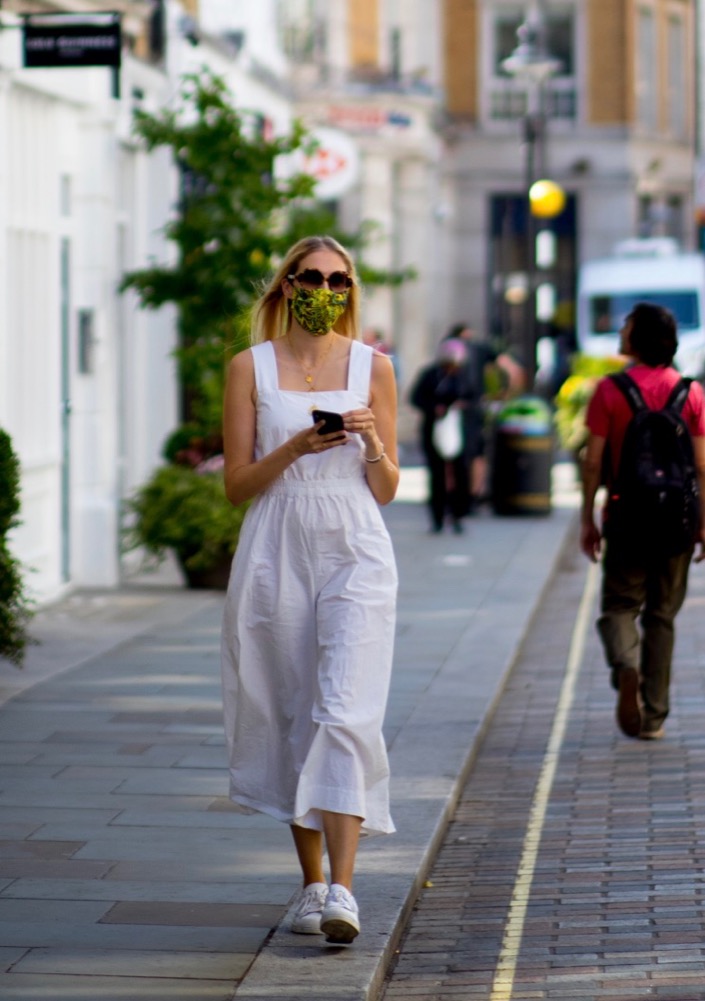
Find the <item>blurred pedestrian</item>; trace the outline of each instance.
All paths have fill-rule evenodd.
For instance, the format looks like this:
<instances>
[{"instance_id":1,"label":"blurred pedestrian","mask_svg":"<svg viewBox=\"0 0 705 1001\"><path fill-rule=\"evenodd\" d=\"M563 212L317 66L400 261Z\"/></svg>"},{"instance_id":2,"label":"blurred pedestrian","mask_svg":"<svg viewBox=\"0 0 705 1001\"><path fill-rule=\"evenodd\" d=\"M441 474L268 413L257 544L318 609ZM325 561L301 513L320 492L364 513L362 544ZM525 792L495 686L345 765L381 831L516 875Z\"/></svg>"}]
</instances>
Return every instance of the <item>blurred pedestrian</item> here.
<instances>
[{"instance_id":1,"label":"blurred pedestrian","mask_svg":"<svg viewBox=\"0 0 705 1001\"><path fill-rule=\"evenodd\" d=\"M523 368L509 353L496 351L486 338L482 337L471 325L459 323L452 326L446 335L445 340L459 339L465 344L467 353L465 378L469 389L467 405L465 412L467 459L469 466L469 510L473 510L488 497L487 445L486 424L487 419L486 400L486 382L488 371L494 367L500 372L505 382L507 396L521 392L525 384L525 373Z\"/></svg>"},{"instance_id":2,"label":"blurred pedestrian","mask_svg":"<svg viewBox=\"0 0 705 1001\"><path fill-rule=\"evenodd\" d=\"M701 385L682 380L671 364L678 345L675 320L667 310L644 302L632 309L621 332L621 352L634 360L626 373L601 379L590 402L586 418L589 434L584 465L580 547L593 562L603 555L601 611L598 626L617 699L617 722L624 735L646 739L660 739L670 706L669 695L675 619L685 597L691 560L698 542L697 562L705 555L705 528L700 498L705 497L705 407ZM594 503L605 467L608 497L601 530L595 522ZM644 483L637 481L646 472Z\"/></svg>"},{"instance_id":3,"label":"blurred pedestrian","mask_svg":"<svg viewBox=\"0 0 705 1001\"><path fill-rule=\"evenodd\" d=\"M398 484L395 381L390 361L357 340L360 292L353 262L347 251L329 236L302 239L290 249L253 311L252 348L233 357L228 374L224 419L226 493L234 505L254 497L243 524L227 594L222 637L225 722L230 764L230 796L245 812L262 811L290 825L304 881L291 929L297 933L326 933L330 942L349 943L361 928L352 886L359 833L391 833L394 829L389 812L389 770L382 727L391 672L397 578L391 542L378 506L393 500ZM328 854L331 882L328 887L323 870L324 841ZM313 410L334 412L327 421L312 416ZM339 416L338 430L328 430Z\"/></svg>"},{"instance_id":4,"label":"blurred pedestrian","mask_svg":"<svg viewBox=\"0 0 705 1001\"><path fill-rule=\"evenodd\" d=\"M466 365L467 351L463 342L456 339L442 341L438 348L436 360L420 372L411 390L410 403L422 413L420 440L429 475L429 504L432 531L441 533L448 515L455 533L463 532L462 519L469 513L469 481L465 416L473 398L473 392L468 382ZM439 434L444 430L443 425L449 426L454 442L445 443Z\"/></svg>"}]
</instances>

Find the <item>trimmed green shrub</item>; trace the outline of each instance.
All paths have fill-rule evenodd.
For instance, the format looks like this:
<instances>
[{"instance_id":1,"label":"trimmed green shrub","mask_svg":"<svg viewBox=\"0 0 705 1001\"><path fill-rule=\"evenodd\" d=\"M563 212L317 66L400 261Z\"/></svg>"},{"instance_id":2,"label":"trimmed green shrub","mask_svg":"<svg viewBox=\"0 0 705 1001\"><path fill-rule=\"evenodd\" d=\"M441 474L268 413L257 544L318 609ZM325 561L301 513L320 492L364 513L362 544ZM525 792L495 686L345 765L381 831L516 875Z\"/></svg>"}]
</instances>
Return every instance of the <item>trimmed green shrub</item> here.
<instances>
[{"instance_id":1,"label":"trimmed green shrub","mask_svg":"<svg viewBox=\"0 0 705 1001\"><path fill-rule=\"evenodd\" d=\"M28 638L26 627L31 615L28 600L26 596L20 563L10 553L7 542L7 536L12 528L18 524L18 515L20 508L20 465L8 434L0 428L0 655L21 667Z\"/></svg>"}]
</instances>

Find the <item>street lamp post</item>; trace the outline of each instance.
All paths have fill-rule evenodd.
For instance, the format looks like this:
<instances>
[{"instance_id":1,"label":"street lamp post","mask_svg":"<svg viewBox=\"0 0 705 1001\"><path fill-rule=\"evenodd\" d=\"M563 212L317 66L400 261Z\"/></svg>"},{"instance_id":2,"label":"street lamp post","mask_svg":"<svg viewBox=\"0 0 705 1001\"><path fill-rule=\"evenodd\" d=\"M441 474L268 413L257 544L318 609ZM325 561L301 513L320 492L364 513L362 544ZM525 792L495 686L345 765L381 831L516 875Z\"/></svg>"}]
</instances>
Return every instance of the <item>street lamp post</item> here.
<instances>
[{"instance_id":1,"label":"street lamp post","mask_svg":"<svg viewBox=\"0 0 705 1001\"><path fill-rule=\"evenodd\" d=\"M561 69L560 61L551 57L546 48L543 16L539 0L531 0L524 21L517 30L518 44L513 53L502 62L503 69L512 76L527 83L527 106L523 121L523 138L526 149L525 174L525 185L527 209L527 280L528 290L523 335L523 352L529 389L533 387L536 370L536 249L537 227L531 204L530 193L533 183L545 174L545 126L544 87L547 80Z\"/></svg>"}]
</instances>

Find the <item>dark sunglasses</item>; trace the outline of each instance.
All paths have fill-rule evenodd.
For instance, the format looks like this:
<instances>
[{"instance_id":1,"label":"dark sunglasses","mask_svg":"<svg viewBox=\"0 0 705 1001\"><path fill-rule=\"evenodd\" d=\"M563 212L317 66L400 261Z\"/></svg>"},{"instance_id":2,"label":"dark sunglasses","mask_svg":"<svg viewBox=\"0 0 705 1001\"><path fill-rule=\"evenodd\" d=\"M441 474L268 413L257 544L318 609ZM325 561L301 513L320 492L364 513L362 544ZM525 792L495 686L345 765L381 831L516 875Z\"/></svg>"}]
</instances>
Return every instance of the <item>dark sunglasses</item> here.
<instances>
[{"instance_id":1,"label":"dark sunglasses","mask_svg":"<svg viewBox=\"0 0 705 1001\"><path fill-rule=\"evenodd\" d=\"M329 289L334 292L342 292L348 289L352 286L353 282L350 276L344 271L336 271L327 276L317 269L306 269L298 274L287 276L290 281L296 280L305 288L321 288L327 282Z\"/></svg>"}]
</instances>

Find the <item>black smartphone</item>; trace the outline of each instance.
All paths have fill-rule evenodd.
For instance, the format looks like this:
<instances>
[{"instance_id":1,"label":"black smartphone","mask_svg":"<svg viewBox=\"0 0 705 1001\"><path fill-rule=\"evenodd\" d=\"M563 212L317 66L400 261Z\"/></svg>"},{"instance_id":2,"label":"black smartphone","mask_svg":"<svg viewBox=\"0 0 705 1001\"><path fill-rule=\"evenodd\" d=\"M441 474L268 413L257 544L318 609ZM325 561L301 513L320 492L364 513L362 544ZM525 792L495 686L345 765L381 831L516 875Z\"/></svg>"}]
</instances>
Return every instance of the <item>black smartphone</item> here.
<instances>
[{"instance_id":1,"label":"black smartphone","mask_svg":"<svg viewBox=\"0 0 705 1001\"><path fill-rule=\"evenodd\" d=\"M322 420L325 421L324 425L316 432L320 435L325 435L337 432L342 432L344 429L343 419L341 414L322 410L314 409L312 412L313 423L317 423Z\"/></svg>"}]
</instances>

